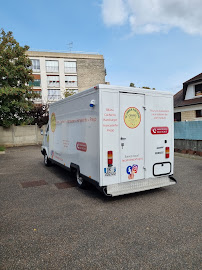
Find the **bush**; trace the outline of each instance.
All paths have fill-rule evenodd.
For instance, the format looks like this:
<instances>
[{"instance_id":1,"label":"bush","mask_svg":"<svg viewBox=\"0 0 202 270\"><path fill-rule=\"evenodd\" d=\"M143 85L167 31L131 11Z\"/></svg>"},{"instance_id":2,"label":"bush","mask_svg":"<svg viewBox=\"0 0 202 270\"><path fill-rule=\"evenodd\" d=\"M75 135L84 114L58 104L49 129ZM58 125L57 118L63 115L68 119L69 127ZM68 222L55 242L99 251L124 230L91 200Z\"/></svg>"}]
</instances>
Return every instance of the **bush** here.
<instances>
[{"instance_id":1,"label":"bush","mask_svg":"<svg viewBox=\"0 0 202 270\"><path fill-rule=\"evenodd\" d=\"M0 151L5 151L5 147L0 145Z\"/></svg>"},{"instance_id":2,"label":"bush","mask_svg":"<svg viewBox=\"0 0 202 270\"><path fill-rule=\"evenodd\" d=\"M35 105L35 106L28 114L30 119L32 119L31 124L37 124L40 129L42 126L47 124L49 119L48 105Z\"/></svg>"}]
</instances>

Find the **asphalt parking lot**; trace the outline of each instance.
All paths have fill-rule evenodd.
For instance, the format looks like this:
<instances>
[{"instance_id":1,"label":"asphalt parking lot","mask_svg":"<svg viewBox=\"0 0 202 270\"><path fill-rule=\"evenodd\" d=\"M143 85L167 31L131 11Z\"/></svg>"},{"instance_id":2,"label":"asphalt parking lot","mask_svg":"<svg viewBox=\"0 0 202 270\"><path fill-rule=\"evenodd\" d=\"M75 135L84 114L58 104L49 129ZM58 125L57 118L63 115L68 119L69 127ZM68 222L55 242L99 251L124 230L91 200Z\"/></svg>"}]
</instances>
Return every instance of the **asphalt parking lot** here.
<instances>
[{"instance_id":1,"label":"asphalt parking lot","mask_svg":"<svg viewBox=\"0 0 202 270\"><path fill-rule=\"evenodd\" d=\"M82 190L76 187L71 175L62 168L55 166L48 168L43 165L43 157L40 152L40 146L30 146L6 149L6 154L0 156L0 190L1 226L0 269L16 270L29 269L86 269L162 269L202 269L201 260L201 203L202 159L195 160L185 157L175 157L175 177L178 181L177 185L150 191L111 198L105 197L93 187L86 190Z\"/></svg>"}]
</instances>

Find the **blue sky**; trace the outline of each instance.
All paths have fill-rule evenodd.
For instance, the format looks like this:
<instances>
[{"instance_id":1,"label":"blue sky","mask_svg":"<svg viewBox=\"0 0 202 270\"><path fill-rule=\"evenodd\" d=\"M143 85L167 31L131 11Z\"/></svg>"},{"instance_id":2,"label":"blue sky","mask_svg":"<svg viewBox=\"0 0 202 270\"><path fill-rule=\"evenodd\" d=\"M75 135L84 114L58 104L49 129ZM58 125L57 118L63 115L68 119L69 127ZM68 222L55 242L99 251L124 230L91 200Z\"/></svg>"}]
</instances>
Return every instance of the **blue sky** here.
<instances>
[{"instance_id":1,"label":"blue sky","mask_svg":"<svg viewBox=\"0 0 202 270\"><path fill-rule=\"evenodd\" d=\"M73 42L72 52L94 52L104 55L107 72L106 80L112 84L128 86L132 81L137 87L146 86L175 93L181 89L183 82L202 72L202 24L201 20L202 0L163 0L144 0L140 1L136 0L76 0L72 1L66 0L53 1L41 0L30 1L18 0L20 1L10 0L1 4L0 13L0 27L7 31L12 31L14 36L21 45L30 45L30 50L69 51L68 43Z\"/></svg>"}]
</instances>

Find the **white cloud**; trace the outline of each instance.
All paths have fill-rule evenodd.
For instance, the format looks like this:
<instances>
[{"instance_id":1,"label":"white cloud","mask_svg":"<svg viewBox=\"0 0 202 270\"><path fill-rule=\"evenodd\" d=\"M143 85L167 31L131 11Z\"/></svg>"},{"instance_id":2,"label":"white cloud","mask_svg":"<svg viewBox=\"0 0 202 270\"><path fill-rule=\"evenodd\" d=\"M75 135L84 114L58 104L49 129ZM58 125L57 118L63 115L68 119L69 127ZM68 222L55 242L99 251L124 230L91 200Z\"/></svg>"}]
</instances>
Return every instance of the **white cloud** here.
<instances>
[{"instance_id":1,"label":"white cloud","mask_svg":"<svg viewBox=\"0 0 202 270\"><path fill-rule=\"evenodd\" d=\"M198 34L202 35L202 0L134 0L103 0L102 5L102 15L104 23L108 26L122 25L126 23L129 23L132 33L145 33L164 32L168 32L172 28L176 27L180 29L189 34Z\"/></svg>"},{"instance_id":2,"label":"white cloud","mask_svg":"<svg viewBox=\"0 0 202 270\"><path fill-rule=\"evenodd\" d=\"M103 0L102 7L102 14L104 22L107 26L118 25L122 25L126 22L128 15L128 13L126 9L126 6L123 0Z\"/></svg>"}]
</instances>

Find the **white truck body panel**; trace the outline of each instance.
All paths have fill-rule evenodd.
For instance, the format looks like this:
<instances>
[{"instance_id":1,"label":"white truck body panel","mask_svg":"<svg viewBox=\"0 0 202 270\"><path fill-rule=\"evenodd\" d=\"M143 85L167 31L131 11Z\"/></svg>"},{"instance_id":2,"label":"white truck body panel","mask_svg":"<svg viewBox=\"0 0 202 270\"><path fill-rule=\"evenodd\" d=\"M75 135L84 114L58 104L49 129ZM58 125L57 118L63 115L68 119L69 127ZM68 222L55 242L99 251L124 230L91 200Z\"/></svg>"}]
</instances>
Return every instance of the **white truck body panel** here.
<instances>
[{"instance_id":1,"label":"white truck body panel","mask_svg":"<svg viewBox=\"0 0 202 270\"><path fill-rule=\"evenodd\" d=\"M174 159L173 101L173 95L169 93L130 87L126 87L101 85L95 87L74 95L61 101L56 102L50 105L49 149L48 154L49 158L56 162L69 168L72 163L79 166L81 175L88 177L97 183L99 187L106 187L107 193L113 196L170 185L176 183L169 178L173 173ZM95 103L95 107L89 107L90 103Z\"/></svg>"}]
</instances>

